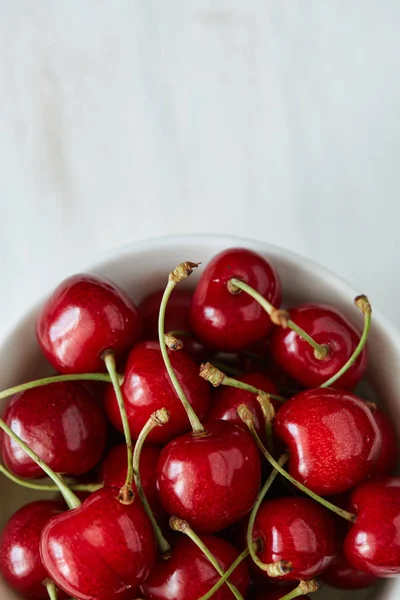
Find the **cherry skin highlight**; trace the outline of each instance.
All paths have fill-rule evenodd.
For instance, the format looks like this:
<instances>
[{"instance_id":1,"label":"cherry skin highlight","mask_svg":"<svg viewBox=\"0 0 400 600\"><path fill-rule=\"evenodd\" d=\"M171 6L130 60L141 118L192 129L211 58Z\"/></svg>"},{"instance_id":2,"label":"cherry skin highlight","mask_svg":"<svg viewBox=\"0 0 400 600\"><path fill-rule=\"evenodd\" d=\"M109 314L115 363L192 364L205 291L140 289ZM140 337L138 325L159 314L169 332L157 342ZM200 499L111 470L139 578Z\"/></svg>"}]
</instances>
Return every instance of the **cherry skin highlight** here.
<instances>
[{"instance_id":1,"label":"cherry skin highlight","mask_svg":"<svg viewBox=\"0 0 400 600\"><path fill-rule=\"evenodd\" d=\"M20 509L13 515L4 528L0 537L0 571L10 587L23 596L32 600L48 600L48 592L42 582L49 577L41 560L39 547L41 532L50 519L63 512L63 505L58 502L46 500L40 500L26 505ZM65 594L59 591L58 598L66 598Z\"/></svg>"},{"instance_id":2,"label":"cherry skin highlight","mask_svg":"<svg viewBox=\"0 0 400 600\"><path fill-rule=\"evenodd\" d=\"M146 438L148 442L160 444L165 443L184 432L190 430L190 424L183 406L173 387L164 364L159 344L153 341L148 341L137 344L130 353L127 361L123 383L121 387L123 395L132 437L137 439L141 431L153 412L164 407L170 412L170 421L162 427L155 427ZM204 417L209 407L210 399L210 391L208 383L200 378L198 365L183 351L169 351L172 366L186 396L200 419ZM110 384L106 392L105 407L109 419L118 429L123 430L117 402L113 388Z\"/></svg>"},{"instance_id":3,"label":"cherry skin highlight","mask_svg":"<svg viewBox=\"0 0 400 600\"><path fill-rule=\"evenodd\" d=\"M225 420L240 426L248 431L247 427L240 418L237 413L237 409L239 405L244 404L250 409L254 418L254 424L257 432L261 439L265 440L265 420L260 406L254 393L244 390L227 386L220 386L215 390L210 411L207 417L207 421L221 420ZM255 372L238 377L240 381L251 385L268 393L277 394L279 393L275 385L271 380L260 373ZM279 404L272 400L275 409L279 410Z\"/></svg>"},{"instance_id":4,"label":"cherry skin highlight","mask_svg":"<svg viewBox=\"0 0 400 600\"><path fill-rule=\"evenodd\" d=\"M77 475L87 472L99 461L104 450L106 434L106 424L102 411L94 401L88 389L77 382L70 381L50 384L46 386L30 389L15 395L10 399L3 417L8 426L46 463L56 472ZM20 447L17 443L4 434L1 443L3 460L6 467L18 476L28 478L44 478L44 472Z\"/></svg>"},{"instance_id":5,"label":"cherry skin highlight","mask_svg":"<svg viewBox=\"0 0 400 600\"><path fill-rule=\"evenodd\" d=\"M205 434L195 435L189 433L173 440L162 450L157 469L157 483L161 501L167 513L188 521L196 533L214 533L222 530L244 517L251 509L257 497L260 484L260 459L258 449L249 434L240 427L224 421L208 422Z\"/></svg>"},{"instance_id":6,"label":"cherry skin highlight","mask_svg":"<svg viewBox=\"0 0 400 600\"><path fill-rule=\"evenodd\" d=\"M156 557L156 542L151 524L137 496L130 505L123 505L117 498L119 490L114 488L106 488L93 493L80 507L53 518L44 529L41 538L41 553L43 562L50 576L57 585L71 596L87 600L131 600L135 588L145 580L154 564Z\"/></svg>"},{"instance_id":7,"label":"cherry skin highlight","mask_svg":"<svg viewBox=\"0 0 400 600\"><path fill-rule=\"evenodd\" d=\"M378 428L368 407L356 396L344 391L328 389L312 389L300 393L288 400L280 409L274 421L274 432L287 446L290 453L289 470L291 475L318 495L330 495L342 493L360 483L371 471L379 455L381 448L381 438Z\"/></svg>"},{"instance_id":8,"label":"cherry skin highlight","mask_svg":"<svg viewBox=\"0 0 400 600\"><path fill-rule=\"evenodd\" d=\"M350 510L357 515L356 521L347 534L344 544L344 552L347 560L353 568L369 573L377 577L392 577L400 574L400 477L384 477L368 481L361 484L353 491L350 497Z\"/></svg>"},{"instance_id":9,"label":"cherry skin highlight","mask_svg":"<svg viewBox=\"0 0 400 600\"><path fill-rule=\"evenodd\" d=\"M382 443L381 450L379 454L378 459L373 468L371 474L372 477L392 475L398 461L399 451L399 447L396 432L388 415L379 408L377 406L373 411L373 416L381 435Z\"/></svg>"},{"instance_id":10,"label":"cherry skin highlight","mask_svg":"<svg viewBox=\"0 0 400 600\"><path fill-rule=\"evenodd\" d=\"M141 450L139 467L143 491L156 517L164 513L158 495L156 483L156 470L161 448L151 445L145 445ZM102 462L100 471L99 480L103 482L105 487L111 487L120 488L125 484L127 467L127 460L126 445L123 443L109 450ZM132 487L135 494L138 493L134 481Z\"/></svg>"},{"instance_id":11,"label":"cherry skin highlight","mask_svg":"<svg viewBox=\"0 0 400 600\"><path fill-rule=\"evenodd\" d=\"M277 580L305 580L314 578L324 571L335 558L337 549L335 537L335 527L333 518L327 510L315 502L307 498L297 497L283 497L263 502L259 510L253 527L253 540L261 538L263 547L262 551L257 554L260 560L267 564L281 560L286 560L292 562L292 571L288 574L277 578ZM261 574L268 578L266 571L258 569Z\"/></svg>"},{"instance_id":12,"label":"cherry skin highlight","mask_svg":"<svg viewBox=\"0 0 400 600\"><path fill-rule=\"evenodd\" d=\"M265 311L255 300L245 293L231 294L227 286L228 282L233 278L240 279L254 288L277 308L281 301L281 286L278 274L270 263L257 253L244 249L229 249L215 256L205 269L195 290L192 302L190 316L191 328L198 339L213 349L228 352L242 351L260 340L268 333L272 326L271 320Z\"/></svg>"},{"instance_id":13,"label":"cherry skin highlight","mask_svg":"<svg viewBox=\"0 0 400 600\"><path fill-rule=\"evenodd\" d=\"M308 305L295 308L289 310L291 320L299 326L319 344L328 346L330 351L327 357L320 359L314 355L314 350L310 344L289 328L275 327L271 344L273 356L277 363L287 371L289 375L306 387L310 388L318 387L338 372L352 355L358 344L362 333L354 326L338 311L332 307L321 305ZM367 348L365 346L355 363L331 386L336 389L352 390L365 374L368 360Z\"/></svg>"},{"instance_id":14,"label":"cherry skin highlight","mask_svg":"<svg viewBox=\"0 0 400 600\"><path fill-rule=\"evenodd\" d=\"M149 600L198 600L216 584L220 578L219 575L203 553L187 536L177 538L174 545L171 558L167 561L159 560L147 579L141 586L145 597ZM202 540L216 559L225 572L240 554L230 543L215 536L201 536ZM230 578L230 582L237 587L241 594L245 597L249 584L249 577L245 560L234 571ZM234 597L226 584L225 584L211 597L216 600L230 600Z\"/></svg>"},{"instance_id":15,"label":"cherry skin highlight","mask_svg":"<svg viewBox=\"0 0 400 600\"><path fill-rule=\"evenodd\" d=\"M105 367L102 356L105 351L112 351L117 361L122 360L141 335L141 324L138 310L126 294L115 285L105 279L85 274L80 274L68 278L57 287L40 312L37 322L37 336L41 349L51 365L61 373L105 372Z\"/></svg>"}]
</instances>

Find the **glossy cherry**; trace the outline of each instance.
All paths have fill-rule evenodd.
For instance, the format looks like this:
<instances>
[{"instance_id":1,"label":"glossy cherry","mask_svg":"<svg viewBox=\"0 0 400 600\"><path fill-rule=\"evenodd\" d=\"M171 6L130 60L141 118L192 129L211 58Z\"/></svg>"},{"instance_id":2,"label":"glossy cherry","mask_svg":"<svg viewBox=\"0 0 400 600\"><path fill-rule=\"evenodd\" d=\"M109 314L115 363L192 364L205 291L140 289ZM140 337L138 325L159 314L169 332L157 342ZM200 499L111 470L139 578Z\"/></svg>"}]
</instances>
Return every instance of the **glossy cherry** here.
<instances>
[{"instance_id":1,"label":"glossy cherry","mask_svg":"<svg viewBox=\"0 0 400 600\"><path fill-rule=\"evenodd\" d=\"M166 561L159 560L142 587L145 597L150 600L198 600L216 584L220 577L214 568L199 548L188 537L178 537L174 545L171 558ZM223 571L227 570L239 555L238 551L229 543L215 536L201 536L202 540L217 560ZM238 565L230 578L230 582L237 587L241 594L245 597L249 584L249 576L245 561ZM225 584L211 597L216 600L231 600L233 594Z\"/></svg>"},{"instance_id":2,"label":"glossy cherry","mask_svg":"<svg viewBox=\"0 0 400 600\"><path fill-rule=\"evenodd\" d=\"M122 390L132 436L136 439L153 412L164 407L170 412L170 421L162 427L157 427L149 434L147 441L155 443L165 443L180 434L190 429L190 424L185 411L171 383L157 342L149 341L137 344L130 353L126 366ZM198 376L199 370L198 366L183 350L174 352L169 350L171 362L177 377L189 401L193 407L199 418L203 418L208 409L210 401L210 392L209 385ZM105 406L107 414L110 420L118 429L123 430L114 390L110 384L106 392Z\"/></svg>"},{"instance_id":3,"label":"glossy cherry","mask_svg":"<svg viewBox=\"0 0 400 600\"><path fill-rule=\"evenodd\" d=\"M289 375L306 387L318 387L338 372L351 356L359 343L361 332L335 308L323 305L309 305L289 309L290 318L319 344L329 346L329 353L324 359L317 358L312 347L294 331L288 328L276 327L274 330L271 345L273 356L279 365L287 371ZM336 389L352 390L364 375L367 367L368 357L367 349L365 346L355 363L331 386Z\"/></svg>"},{"instance_id":4,"label":"glossy cherry","mask_svg":"<svg viewBox=\"0 0 400 600\"><path fill-rule=\"evenodd\" d=\"M345 556L343 551L339 551L337 556L324 572L321 576L321 580L332 587L339 589L345 589L354 590L367 588L373 585L377 580L375 576L356 569L351 566Z\"/></svg>"},{"instance_id":5,"label":"glossy cherry","mask_svg":"<svg viewBox=\"0 0 400 600\"><path fill-rule=\"evenodd\" d=\"M52 519L43 530L41 541L41 553L43 562L50 576L58 586L72 596L85 600L131 600L134 589L147 577L156 560L156 542L151 524L137 496L130 505L123 505L117 498L119 489L105 488L94 493L78 508L67 512Z\"/></svg>"},{"instance_id":6,"label":"glossy cherry","mask_svg":"<svg viewBox=\"0 0 400 600\"><path fill-rule=\"evenodd\" d=\"M0 572L9 585L21 595L32 600L48 600L48 593L43 583L48 577L46 570L41 560L39 547L42 530L53 517L62 513L64 509L62 503L46 500L40 500L26 505L20 509L13 515L4 528L0 537ZM60 591L57 598L61 599L67 597Z\"/></svg>"},{"instance_id":7,"label":"glossy cherry","mask_svg":"<svg viewBox=\"0 0 400 600\"><path fill-rule=\"evenodd\" d=\"M373 468L371 474L372 477L381 476L387 476L392 475L398 461L399 451L399 447L396 433L391 420L387 414L377 407L372 409L374 419L377 425L381 435L382 443L381 450L379 454L378 459Z\"/></svg>"},{"instance_id":8,"label":"glossy cherry","mask_svg":"<svg viewBox=\"0 0 400 600\"><path fill-rule=\"evenodd\" d=\"M105 279L86 274L78 274L67 279L59 285L47 301L39 314L37 322L37 337L42 350L51 365L61 373L78 373L104 371L105 366L101 356L108 349L114 353L116 360L122 359L139 338L141 333L141 324L138 310L126 294L115 285Z\"/></svg>"},{"instance_id":9,"label":"glossy cherry","mask_svg":"<svg viewBox=\"0 0 400 600\"><path fill-rule=\"evenodd\" d=\"M244 403L252 412L256 429L262 440L265 438L265 421L263 413L254 393L249 392L245 390L227 386L220 386L215 390L210 411L207 417L208 421L221 420L225 420L240 426L248 431L247 427L240 418L237 413L237 407ZM275 394L279 393L275 385L271 380L260 373L255 372L238 377L239 380L269 393ZM272 401L276 410L280 405Z\"/></svg>"},{"instance_id":10,"label":"glossy cherry","mask_svg":"<svg viewBox=\"0 0 400 600\"><path fill-rule=\"evenodd\" d=\"M279 307L281 300L281 286L278 274L270 263L264 258L255 252L245 249L229 249L215 256L205 269L196 288L192 301L190 318L191 322L191 327L196 336L207 345L217 350L230 352L241 351L248 348L261 339L268 333L272 326L271 320L264 310L255 300L245 293L232 294L227 287L230 279L235 277L250 285L275 306Z\"/></svg>"},{"instance_id":11,"label":"glossy cherry","mask_svg":"<svg viewBox=\"0 0 400 600\"><path fill-rule=\"evenodd\" d=\"M258 450L250 435L240 427L224 421L207 422L205 434L196 435L189 433L173 440L162 450L157 470L157 483L162 503L168 514L187 520L197 533L213 533L224 529L240 519L250 511L256 499L260 483L260 460Z\"/></svg>"},{"instance_id":12,"label":"glossy cherry","mask_svg":"<svg viewBox=\"0 0 400 600\"><path fill-rule=\"evenodd\" d=\"M77 382L60 382L24 391L11 398L3 417L8 426L37 454L56 472L77 475L87 472L98 462L104 450L106 433L105 419L101 410L93 400L89 390ZM12 472L21 477L33 478L45 476L42 470L10 437L2 435L2 454L4 463Z\"/></svg>"},{"instance_id":13,"label":"glossy cherry","mask_svg":"<svg viewBox=\"0 0 400 600\"><path fill-rule=\"evenodd\" d=\"M400 477L389 477L385 478L379 478L362 483L353 491L350 497L350 510L357 515L355 524L350 528L344 543L344 550L347 560L354 568L371 574L377 577L392 577L400 574Z\"/></svg>"},{"instance_id":14,"label":"glossy cherry","mask_svg":"<svg viewBox=\"0 0 400 600\"><path fill-rule=\"evenodd\" d=\"M260 538L262 543L262 550L257 554L261 561L268 564L281 560L291 561L293 570L288 574L278 578L278 580L293 580L310 579L315 577L324 571L336 556L335 523L329 511L310 499L299 497L282 497L282 498L265 501L258 511L253 530L253 540ZM266 572L259 569L260 573L268 577Z\"/></svg>"},{"instance_id":15,"label":"glossy cherry","mask_svg":"<svg viewBox=\"0 0 400 600\"><path fill-rule=\"evenodd\" d=\"M142 487L145 495L155 516L159 516L163 512L158 495L156 483L156 469L160 453L160 448L152 445L147 445L142 448L140 456L140 472ZM104 458L102 462L99 476L99 480L103 482L106 487L112 487L121 488L124 484L126 479L127 461L126 447L124 443L111 449ZM135 484L133 482L133 492L137 492Z\"/></svg>"},{"instance_id":16,"label":"glossy cherry","mask_svg":"<svg viewBox=\"0 0 400 600\"><path fill-rule=\"evenodd\" d=\"M274 421L274 432L288 447L290 454L289 470L291 475L314 492L321 495L331 495L343 492L353 487L363 480L371 471L379 455L381 448L381 436L371 412L362 400L350 393L338 390L326 389L312 389L300 393L290 399L281 407Z\"/></svg>"}]
</instances>

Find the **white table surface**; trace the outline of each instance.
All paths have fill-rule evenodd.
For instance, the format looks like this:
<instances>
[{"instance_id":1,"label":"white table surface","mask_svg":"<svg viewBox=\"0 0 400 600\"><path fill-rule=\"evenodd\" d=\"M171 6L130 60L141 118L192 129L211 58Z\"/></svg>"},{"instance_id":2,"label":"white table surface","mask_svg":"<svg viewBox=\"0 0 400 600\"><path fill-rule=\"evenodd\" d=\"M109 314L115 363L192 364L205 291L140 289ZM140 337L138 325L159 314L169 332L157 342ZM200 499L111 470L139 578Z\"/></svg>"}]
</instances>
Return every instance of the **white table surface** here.
<instances>
[{"instance_id":1,"label":"white table surface","mask_svg":"<svg viewBox=\"0 0 400 600\"><path fill-rule=\"evenodd\" d=\"M400 149L400 3L396 0L225 0L72 0L64 3L51 0L0 0L0 332L4 331L44 290L118 245L161 234L185 232L220 232L238 234L272 242L313 258L348 279L400 327L399 293Z\"/></svg>"}]
</instances>

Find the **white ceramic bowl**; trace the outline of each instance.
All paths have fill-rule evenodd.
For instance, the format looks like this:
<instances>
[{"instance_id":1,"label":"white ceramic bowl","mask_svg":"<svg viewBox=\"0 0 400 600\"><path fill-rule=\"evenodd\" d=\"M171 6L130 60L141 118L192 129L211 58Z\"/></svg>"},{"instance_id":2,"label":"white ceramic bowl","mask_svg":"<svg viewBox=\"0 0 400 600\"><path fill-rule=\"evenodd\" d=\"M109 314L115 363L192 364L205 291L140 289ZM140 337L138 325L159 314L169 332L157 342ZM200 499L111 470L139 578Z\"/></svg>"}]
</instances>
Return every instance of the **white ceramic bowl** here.
<instances>
[{"instance_id":1,"label":"white ceramic bowl","mask_svg":"<svg viewBox=\"0 0 400 600\"><path fill-rule=\"evenodd\" d=\"M84 270L107 277L123 288L135 301L139 301L149 293L165 285L168 272L179 263L186 260L207 262L217 253L228 247L247 247L271 259L281 277L286 301L313 301L333 304L352 320L361 324L361 318L353 303L354 298L360 291L368 294L368 290L355 290L338 277L314 263L282 249L259 242L234 237L214 235L191 235L187 236L172 236L148 240L122 248ZM369 343L370 355L369 381L373 386L382 402L391 415L400 435L400 407L399 384L400 360L400 336L391 324L375 310ZM12 328L0 346L0 390L50 372L40 353L35 336L35 319L40 303L31 310ZM400 579L388 580L376 588L362 592L344 592L323 587L314 595L314 599L339 600L351 599L358 600L399 600L400 596ZM0 474L0 526L21 506L32 498L38 497L36 492L30 493L6 480ZM17 598L0 580L0 600L13 600ZM201 273L201 267L182 285L193 286Z\"/></svg>"}]
</instances>

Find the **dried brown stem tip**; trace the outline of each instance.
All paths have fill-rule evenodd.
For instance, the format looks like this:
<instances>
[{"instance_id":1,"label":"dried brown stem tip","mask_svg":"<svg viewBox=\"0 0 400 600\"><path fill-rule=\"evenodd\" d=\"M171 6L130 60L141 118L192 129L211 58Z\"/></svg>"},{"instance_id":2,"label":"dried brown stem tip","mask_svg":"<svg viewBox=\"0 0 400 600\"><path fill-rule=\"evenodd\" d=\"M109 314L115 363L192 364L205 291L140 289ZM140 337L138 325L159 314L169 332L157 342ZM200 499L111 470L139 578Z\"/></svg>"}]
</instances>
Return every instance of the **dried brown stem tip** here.
<instances>
[{"instance_id":1,"label":"dried brown stem tip","mask_svg":"<svg viewBox=\"0 0 400 600\"><path fill-rule=\"evenodd\" d=\"M187 261L178 265L169 275L169 280L178 283L182 280L188 277L193 271L193 269L198 267L202 263L198 263Z\"/></svg>"},{"instance_id":2,"label":"dried brown stem tip","mask_svg":"<svg viewBox=\"0 0 400 600\"><path fill-rule=\"evenodd\" d=\"M242 404L237 407L237 413L243 422L248 426L253 426L254 424L254 418L252 413L246 405Z\"/></svg>"},{"instance_id":3,"label":"dried brown stem tip","mask_svg":"<svg viewBox=\"0 0 400 600\"><path fill-rule=\"evenodd\" d=\"M230 294L235 295L242 293L242 290L234 284L233 283L230 279L227 284L227 288Z\"/></svg>"},{"instance_id":4,"label":"dried brown stem tip","mask_svg":"<svg viewBox=\"0 0 400 600\"><path fill-rule=\"evenodd\" d=\"M167 346L170 350L175 351L180 350L182 349L184 345L182 341L170 333L168 333L164 335L164 339Z\"/></svg>"},{"instance_id":5,"label":"dried brown stem tip","mask_svg":"<svg viewBox=\"0 0 400 600\"><path fill-rule=\"evenodd\" d=\"M273 578L282 576L286 575L291 572L292 568L292 563L289 561L282 560L269 564L263 564L257 563L259 567L267 572L268 576Z\"/></svg>"},{"instance_id":6,"label":"dried brown stem tip","mask_svg":"<svg viewBox=\"0 0 400 600\"><path fill-rule=\"evenodd\" d=\"M310 580L304 581L300 581L298 587L303 591L303 595L316 592L319 588L319 583L314 579Z\"/></svg>"},{"instance_id":7,"label":"dried brown stem tip","mask_svg":"<svg viewBox=\"0 0 400 600\"><path fill-rule=\"evenodd\" d=\"M127 485L124 485L121 489L119 493L118 498L119 502L124 505L128 505L132 504L135 498L135 495L131 487Z\"/></svg>"},{"instance_id":8,"label":"dried brown stem tip","mask_svg":"<svg viewBox=\"0 0 400 600\"><path fill-rule=\"evenodd\" d=\"M369 409L372 413L375 413L377 409L377 404L371 401L365 401L365 404Z\"/></svg>"},{"instance_id":9,"label":"dried brown stem tip","mask_svg":"<svg viewBox=\"0 0 400 600\"><path fill-rule=\"evenodd\" d=\"M211 364L212 363L207 362L207 363L201 365L199 375L204 379L209 382L215 387L221 385L226 376L224 373Z\"/></svg>"},{"instance_id":10,"label":"dried brown stem tip","mask_svg":"<svg viewBox=\"0 0 400 600\"><path fill-rule=\"evenodd\" d=\"M175 531L178 531L184 533L191 528L188 522L175 516L172 516L169 521L170 528Z\"/></svg>"},{"instance_id":11,"label":"dried brown stem tip","mask_svg":"<svg viewBox=\"0 0 400 600\"><path fill-rule=\"evenodd\" d=\"M361 310L364 315L367 314L371 315L372 311L372 308L367 297L364 295L360 295L355 298L354 302L357 307Z\"/></svg>"},{"instance_id":12,"label":"dried brown stem tip","mask_svg":"<svg viewBox=\"0 0 400 600\"><path fill-rule=\"evenodd\" d=\"M154 412L151 416L151 417L156 424L156 425L161 426L165 425L169 420L170 416L169 412L165 407Z\"/></svg>"},{"instance_id":13,"label":"dried brown stem tip","mask_svg":"<svg viewBox=\"0 0 400 600\"><path fill-rule=\"evenodd\" d=\"M285 329L288 327L288 323L290 319L290 315L288 311L283 309L279 309L273 308L271 311L270 318L272 322L272 323Z\"/></svg>"},{"instance_id":14,"label":"dried brown stem tip","mask_svg":"<svg viewBox=\"0 0 400 600\"><path fill-rule=\"evenodd\" d=\"M270 396L265 392L259 390L259 393L256 398L262 410L265 421L272 422L275 417L275 410L271 402Z\"/></svg>"}]
</instances>

